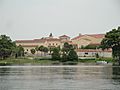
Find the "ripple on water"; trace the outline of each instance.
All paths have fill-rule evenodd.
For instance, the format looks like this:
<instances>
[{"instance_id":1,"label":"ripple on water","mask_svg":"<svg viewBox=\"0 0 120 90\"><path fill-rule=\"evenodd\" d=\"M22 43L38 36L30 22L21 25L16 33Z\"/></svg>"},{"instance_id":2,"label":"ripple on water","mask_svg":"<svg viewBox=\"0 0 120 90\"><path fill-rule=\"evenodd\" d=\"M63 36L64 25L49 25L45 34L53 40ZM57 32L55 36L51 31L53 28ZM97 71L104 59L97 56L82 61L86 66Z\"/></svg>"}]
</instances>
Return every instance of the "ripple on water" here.
<instances>
[{"instance_id":1,"label":"ripple on water","mask_svg":"<svg viewBox=\"0 0 120 90\"><path fill-rule=\"evenodd\" d=\"M120 66L115 68L111 66L87 66L81 65L83 66L0 66L0 90L120 90L120 75L118 70L120 70Z\"/></svg>"}]
</instances>

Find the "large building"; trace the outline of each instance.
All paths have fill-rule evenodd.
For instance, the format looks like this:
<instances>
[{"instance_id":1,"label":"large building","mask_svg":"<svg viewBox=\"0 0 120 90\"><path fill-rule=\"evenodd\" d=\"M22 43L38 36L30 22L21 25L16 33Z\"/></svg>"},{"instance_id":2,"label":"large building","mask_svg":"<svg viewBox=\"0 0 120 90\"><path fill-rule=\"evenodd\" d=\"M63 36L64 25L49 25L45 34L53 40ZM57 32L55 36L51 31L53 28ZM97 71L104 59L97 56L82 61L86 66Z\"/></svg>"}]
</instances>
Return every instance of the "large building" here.
<instances>
[{"instance_id":1,"label":"large building","mask_svg":"<svg viewBox=\"0 0 120 90\"><path fill-rule=\"evenodd\" d=\"M71 44L70 37L66 35L63 35L58 38L54 38L52 35L52 33L48 36L50 37L43 37L40 39L26 40L16 40L16 44L19 46L20 45L24 48L25 52L31 53L30 52L30 50L38 46L52 47L58 47L58 46L62 47L65 42L67 42Z\"/></svg>"},{"instance_id":2,"label":"large building","mask_svg":"<svg viewBox=\"0 0 120 90\"><path fill-rule=\"evenodd\" d=\"M84 50L86 49L82 50L81 49L80 50L81 46L94 45L100 45L100 44L102 40L105 36L104 34L89 34L81 35L81 34L78 36L72 39L70 39L70 37L66 35L59 36L58 38L53 37L52 33L48 36L50 37L43 37L39 39L27 40L16 40L16 44L19 45L23 46L23 47L25 51L25 52L30 53L32 52L30 50L38 46L42 46L41 45L49 48L50 47L58 47L58 46L62 48L65 42L69 42L68 43L73 45L76 46L77 50L78 57L79 56L88 56L92 57L90 56L94 56L96 55L94 54L99 52L100 56L105 57L105 56L107 57L111 57L112 55L111 50L101 51L102 50L97 51L99 50L95 51L97 50Z\"/></svg>"}]
</instances>

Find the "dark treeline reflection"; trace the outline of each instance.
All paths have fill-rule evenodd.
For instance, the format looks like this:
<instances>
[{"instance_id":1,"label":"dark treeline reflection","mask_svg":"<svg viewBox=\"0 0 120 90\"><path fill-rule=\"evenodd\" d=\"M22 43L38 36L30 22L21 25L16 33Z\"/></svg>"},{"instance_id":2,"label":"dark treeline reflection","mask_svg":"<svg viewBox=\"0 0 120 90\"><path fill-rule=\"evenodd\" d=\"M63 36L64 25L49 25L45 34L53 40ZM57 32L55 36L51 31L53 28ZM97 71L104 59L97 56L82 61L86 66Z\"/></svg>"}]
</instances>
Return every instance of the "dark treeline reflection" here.
<instances>
[{"instance_id":1,"label":"dark treeline reflection","mask_svg":"<svg viewBox=\"0 0 120 90\"><path fill-rule=\"evenodd\" d=\"M113 75L120 75L120 67L113 67Z\"/></svg>"},{"instance_id":2,"label":"dark treeline reflection","mask_svg":"<svg viewBox=\"0 0 120 90\"><path fill-rule=\"evenodd\" d=\"M0 68L0 76L8 75L9 74L8 70L9 72L10 68Z\"/></svg>"},{"instance_id":3,"label":"dark treeline reflection","mask_svg":"<svg viewBox=\"0 0 120 90\"><path fill-rule=\"evenodd\" d=\"M112 68L113 70L113 77L112 78L114 81L115 82L118 84L120 84L120 67L114 67Z\"/></svg>"},{"instance_id":4,"label":"dark treeline reflection","mask_svg":"<svg viewBox=\"0 0 120 90\"><path fill-rule=\"evenodd\" d=\"M77 68L63 68L62 72L64 80L65 79L75 79L77 77L75 77L77 73Z\"/></svg>"}]
</instances>

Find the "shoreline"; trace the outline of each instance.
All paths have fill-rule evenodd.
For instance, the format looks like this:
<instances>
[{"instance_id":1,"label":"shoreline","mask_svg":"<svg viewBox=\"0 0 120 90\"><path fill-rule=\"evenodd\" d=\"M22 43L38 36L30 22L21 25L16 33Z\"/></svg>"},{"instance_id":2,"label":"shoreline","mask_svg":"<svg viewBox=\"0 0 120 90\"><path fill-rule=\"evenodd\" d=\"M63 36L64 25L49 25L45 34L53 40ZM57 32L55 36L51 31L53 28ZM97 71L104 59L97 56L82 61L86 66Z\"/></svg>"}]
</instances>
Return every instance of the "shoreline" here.
<instances>
[{"instance_id":1,"label":"shoreline","mask_svg":"<svg viewBox=\"0 0 120 90\"><path fill-rule=\"evenodd\" d=\"M9 66L14 65L21 65L26 66L33 65L44 66L42 65L46 66L51 65L49 66L55 65L59 65L57 66L64 65L77 65L75 66L80 65L111 65L114 63L112 61L108 59L109 60L104 59L100 60L102 59L98 60L100 59L90 60L79 60L75 62L76 61L69 61L63 62L56 60L46 60L48 59L44 60L37 60L25 58L20 58L16 59L12 58L7 58L9 59L1 60L0 61L0 66L6 66L11 65ZM97 61L105 61L109 63L97 63Z\"/></svg>"}]
</instances>

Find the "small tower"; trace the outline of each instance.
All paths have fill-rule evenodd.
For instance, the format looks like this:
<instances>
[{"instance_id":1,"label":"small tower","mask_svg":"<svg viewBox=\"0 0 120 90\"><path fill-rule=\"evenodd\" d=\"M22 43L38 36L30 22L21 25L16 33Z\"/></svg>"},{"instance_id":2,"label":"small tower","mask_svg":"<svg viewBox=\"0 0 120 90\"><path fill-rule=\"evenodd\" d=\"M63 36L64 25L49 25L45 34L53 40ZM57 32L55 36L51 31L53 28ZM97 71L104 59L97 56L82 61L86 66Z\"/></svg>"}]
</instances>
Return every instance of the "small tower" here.
<instances>
[{"instance_id":1,"label":"small tower","mask_svg":"<svg viewBox=\"0 0 120 90\"><path fill-rule=\"evenodd\" d=\"M53 38L52 32L51 34L50 32L49 38Z\"/></svg>"}]
</instances>

